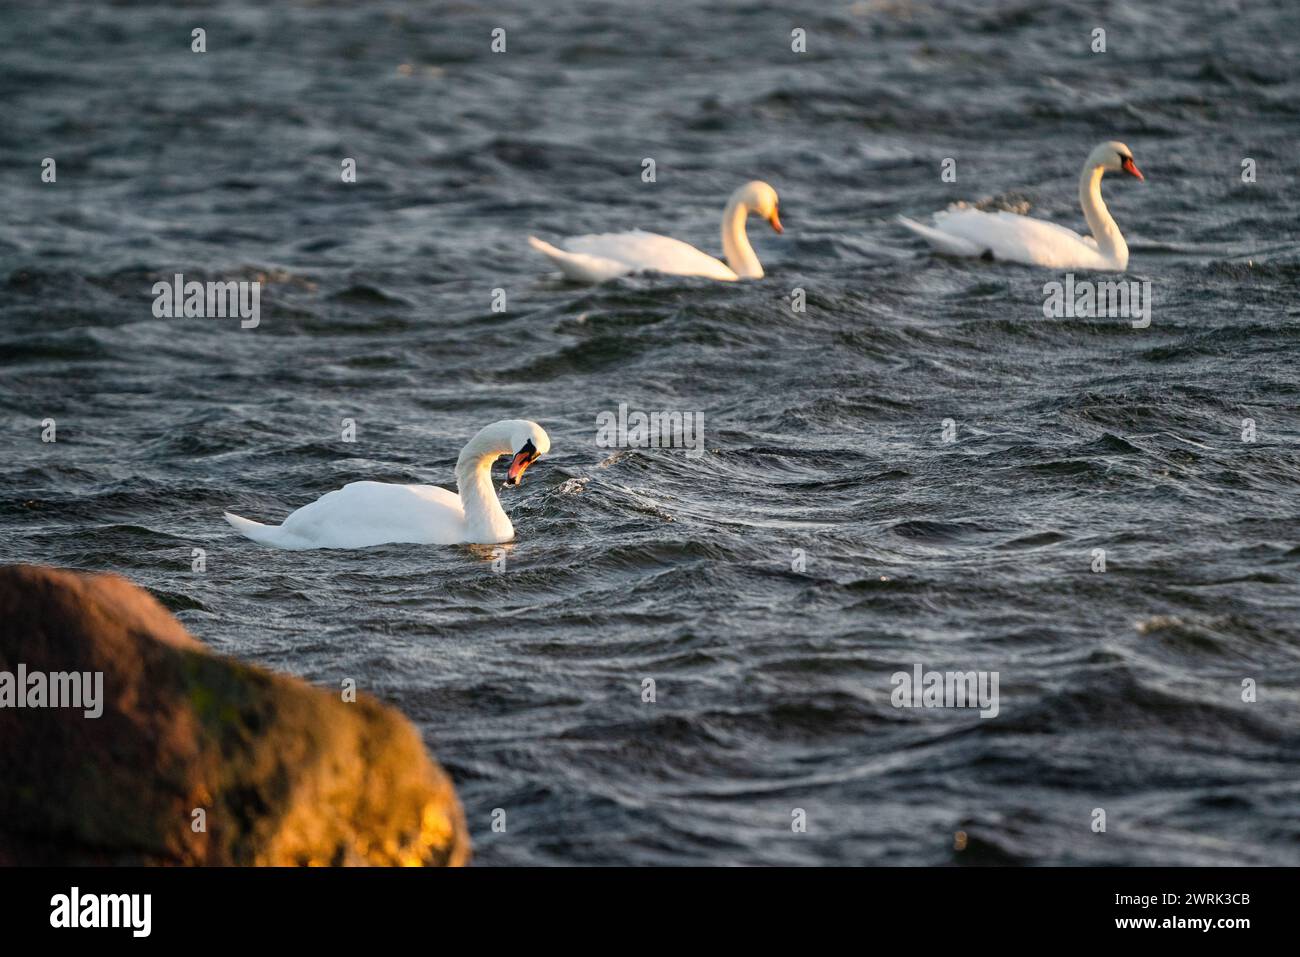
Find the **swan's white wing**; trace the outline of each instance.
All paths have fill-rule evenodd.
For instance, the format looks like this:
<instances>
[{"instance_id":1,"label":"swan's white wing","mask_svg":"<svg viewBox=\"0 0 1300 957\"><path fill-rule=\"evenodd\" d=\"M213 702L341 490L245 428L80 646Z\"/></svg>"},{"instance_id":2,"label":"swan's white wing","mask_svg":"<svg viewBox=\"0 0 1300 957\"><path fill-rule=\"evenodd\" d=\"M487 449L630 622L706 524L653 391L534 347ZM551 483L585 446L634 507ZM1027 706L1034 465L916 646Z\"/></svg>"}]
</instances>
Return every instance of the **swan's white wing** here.
<instances>
[{"instance_id":1,"label":"swan's white wing","mask_svg":"<svg viewBox=\"0 0 1300 957\"><path fill-rule=\"evenodd\" d=\"M585 255L623 264L630 271L651 271L674 275L697 276L726 281L735 281L738 277L725 263L682 241L656 234L636 230L624 233L585 235L562 240L562 247L570 253Z\"/></svg>"},{"instance_id":2,"label":"swan's white wing","mask_svg":"<svg viewBox=\"0 0 1300 957\"><path fill-rule=\"evenodd\" d=\"M358 548L387 543L453 544L464 541L466 532L463 506L458 495L440 487L424 485L400 485L365 481L346 485L293 512L279 528L292 548L296 542L311 543L308 547Z\"/></svg>"},{"instance_id":3,"label":"swan's white wing","mask_svg":"<svg viewBox=\"0 0 1300 957\"><path fill-rule=\"evenodd\" d=\"M991 254L994 259L1058 268L1104 268L1104 261L1094 243L1089 244L1083 236L1054 223L1002 211L990 213L960 206L934 214L935 229L949 237L954 237L979 248L979 255Z\"/></svg>"},{"instance_id":4,"label":"swan's white wing","mask_svg":"<svg viewBox=\"0 0 1300 957\"><path fill-rule=\"evenodd\" d=\"M897 217L899 222L926 240L938 251L947 255L965 257L974 257L982 255L985 249L978 244L963 238L920 223L901 215Z\"/></svg>"},{"instance_id":5,"label":"swan's white wing","mask_svg":"<svg viewBox=\"0 0 1300 957\"><path fill-rule=\"evenodd\" d=\"M572 281L593 284L602 282L634 271L628 265L613 259L562 250L535 237L529 237L530 244L545 255Z\"/></svg>"}]
</instances>

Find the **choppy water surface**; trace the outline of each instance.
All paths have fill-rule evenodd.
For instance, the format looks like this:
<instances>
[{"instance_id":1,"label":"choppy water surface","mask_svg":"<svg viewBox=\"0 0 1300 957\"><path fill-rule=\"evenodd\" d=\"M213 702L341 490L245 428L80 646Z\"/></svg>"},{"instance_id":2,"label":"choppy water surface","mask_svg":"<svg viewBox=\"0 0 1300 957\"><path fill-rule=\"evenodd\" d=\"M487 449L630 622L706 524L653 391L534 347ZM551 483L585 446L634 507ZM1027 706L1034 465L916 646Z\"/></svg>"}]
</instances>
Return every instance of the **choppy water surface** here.
<instances>
[{"instance_id":1,"label":"choppy water surface","mask_svg":"<svg viewBox=\"0 0 1300 957\"><path fill-rule=\"evenodd\" d=\"M0 242L0 558L120 572L149 588L215 648L334 687L347 676L412 717L459 784L482 863L1300 863L1300 588L1297 145L1300 134L1300 11L1291 2L1118 4L858 2L799 5L756 3L224 4L217 8L85 3L16 4L3 14ZM450 484L457 450L484 423L530 417L547 427L555 448L505 500L519 535L498 574L486 549L395 546L356 552L274 552L237 537L220 519L223 508L268 521L357 478ZM1114 137L1131 145L1148 182L1106 180L1105 195L1131 246L1130 278L1152 282L1153 323L1144 331L1116 319L1043 319L1043 269L935 259L891 220L981 198L1083 229L1074 183L1089 148ZM524 238L636 226L671 233L717 254L718 215L730 189L756 177L781 191L785 236L750 227L769 278L745 285L639 278L587 289L559 283ZM263 279L261 324L152 317L152 284L179 271L191 279ZM1000 672L1001 714L894 709L890 674L914 666ZM704 414L708 454L597 448L595 416L620 404ZM57 184L39 183L42 157L57 158ZM208 54L189 52L192 27L207 29ZM358 183L340 183L341 158L357 159ZM192 548L207 549L207 574L190 572ZM790 52L793 28L808 30L808 53ZM1107 29L1107 53L1088 51L1095 26ZM58 443L38 441L45 417L57 420ZM495 26L507 28L507 53L488 49ZM791 833L792 808L806 809L808 833ZM942 158L957 159L957 183L940 181ZM356 444L340 441L341 419L357 421ZM1257 161L1257 183L1241 182L1242 158ZM1258 702L1241 702L1242 679L1258 682ZM807 313L791 312L793 288L807 290ZM641 702L642 679L656 679L657 703ZM644 157L657 160L657 183L641 182ZM1089 830L1096 807L1107 811L1106 835ZM507 832L491 831L492 809L507 810Z\"/></svg>"}]
</instances>

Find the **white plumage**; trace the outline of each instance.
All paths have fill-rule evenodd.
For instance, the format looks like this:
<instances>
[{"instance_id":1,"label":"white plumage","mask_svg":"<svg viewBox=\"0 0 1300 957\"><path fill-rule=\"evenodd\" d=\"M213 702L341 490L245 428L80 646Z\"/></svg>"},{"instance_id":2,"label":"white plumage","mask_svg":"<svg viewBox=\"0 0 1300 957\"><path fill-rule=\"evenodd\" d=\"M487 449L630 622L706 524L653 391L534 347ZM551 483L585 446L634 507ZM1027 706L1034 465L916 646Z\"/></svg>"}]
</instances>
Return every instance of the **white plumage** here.
<instances>
[{"instance_id":1,"label":"white plumage","mask_svg":"<svg viewBox=\"0 0 1300 957\"><path fill-rule=\"evenodd\" d=\"M265 525L227 512L224 517L236 530L254 542L290 550L325 548L355 549L390 543L449 544L467 543L494 544L511 540L515 532L497 497L491 474L492 464L503 455L514 456L506 480L516 485L525 470L551 447L548 435L538 424L525 420L502 420L480 430L461 451L456 468L458 493L431 485L403 485L360 480L330 492L291 513L280 526Z\"/></svg>"},{"instance_id":2,"label":"white plumage","mask_svg":"<svg viewBox=\"0 0 1300 957\"><path fill-rule=\"evenodd\" d=\"M781 232L777 195L769 184L754 180L737 189L731 196L723 214L721 232L725 263L680 240L640 230L619 233L589 234L558 240L559 246L529 236L532 247L547 256L569 280L592 284L633 273L644 272L701 277L723 281L763 278L764 272L748 240L746 226L747 216L753 212L768 221L777 232Z\"/></svg>"},{"instance_id":3,"label":"white plumage","mask_svg":"<svg viewBox=\"0 0 1300 957\"><path fill-rule=\"evenodd\" d=\"M1095 147L1085 163L1079 179L1079 201L1092 234L1084 236L1051 222L1005 212L986 212L960 204L934 214L931 226L900 216L899 221L943 254L964 257L988 256L995 259L1060 269L1072 268L1121 271L1127 268L1129 253L1126 242L1101 197L1100 184L1104 173L1122 171L1140 180L1144 178L1136 166L1128 146L1113 140Z\"/></svg>"}]
</instances>

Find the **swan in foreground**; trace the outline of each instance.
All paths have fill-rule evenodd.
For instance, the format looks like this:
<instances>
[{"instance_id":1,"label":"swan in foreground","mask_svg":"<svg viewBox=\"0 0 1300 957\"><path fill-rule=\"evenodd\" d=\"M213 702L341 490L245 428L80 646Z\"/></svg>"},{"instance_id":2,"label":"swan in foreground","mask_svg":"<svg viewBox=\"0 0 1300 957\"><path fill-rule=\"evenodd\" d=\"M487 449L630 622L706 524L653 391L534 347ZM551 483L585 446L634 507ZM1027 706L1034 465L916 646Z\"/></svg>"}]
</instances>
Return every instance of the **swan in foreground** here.
<instances>
[{"instance_id":1,"label":"swan in foreground","mask_svg":"<svg viewBox=\"0 0 1300 957\"><path fill-rule=\"evenodd\" d=\"M1079 179L1079 199L1092 236L1082 236L1053 223L1003 211L988 213L961 205L933 214L934 227L926 226L900 215L900 222L924 238L938 251L949 255L982 257L1056 268L1074 268L1119 271L1126 270L1129 253L1125 241L1101 197L1101 179L1106 172L1123 172L1141 181L1145 178L1135 164L1131 150L1123 143L1112 141L1096 146L1085 162Z\"/></svg>"},{"instance_id":2,"label":"swan in foreground","mask_svg":"<svg viewBox=\"0 0 1300 957\"><path fill-rule=\"evenodd\" d=\"M530 236L529 243L551 259L570 280L586 283L597 283L634 272L651 272L687 276L698 276L725 281L763 278L764 271L747 238L746 221L751 213L759 215L778 233L784 232L778 214L778 197L772 186L760 181L752 181L738 188L729 199L722 216L721 233L725 263L680 240L638 230L628 232L577 236L561 240L562 249Z\"/></svg>"},{"instance_id":3,"label":"swan in foreground","mask_svg":"<svg viewBox=\"0 0 1300 957\"><path fill-rule=\"evenodd\" d=\"M236 530L255 542L285 549L341 548L352 549L389 543L448 544L470 543L495 544L512 540L515 530L500 504L492 484L491 469L498 456L513 455L507 474L507 484L518 485L525 470L550 448L549 435L536 423L524 420L502 420L480 430L462 450L455 468L459 495L437 486L392 484L369 481L350 483L291 513L280 526L264 525L226 512L224 517Z\"/></svg>"}]
</instances>

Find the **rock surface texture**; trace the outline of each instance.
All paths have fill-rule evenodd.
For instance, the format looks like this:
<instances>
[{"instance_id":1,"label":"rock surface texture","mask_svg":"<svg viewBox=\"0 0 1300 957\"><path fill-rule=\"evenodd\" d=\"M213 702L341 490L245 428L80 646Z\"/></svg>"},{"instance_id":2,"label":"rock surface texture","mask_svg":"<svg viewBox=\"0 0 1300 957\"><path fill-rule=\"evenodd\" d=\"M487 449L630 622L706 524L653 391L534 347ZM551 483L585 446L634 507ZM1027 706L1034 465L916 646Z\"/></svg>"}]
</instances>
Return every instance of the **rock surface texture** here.
<instances>
[{"instance_id":1,"label":"rock surface texture","mask_svg":"<svg viewBox=\"0 0 1300 957\"><path fill-rule=\"evenodd\" d=\"M395 710L361 694L355 704L302 681L213 654L146 592L122 578L20 565L0 569L0 864L359 865L460 865L469 861L469 842L463 813L448 776L430 759L415 727ZM49 707L56 685L68 698L72 672L81 672L86 693L93 694L95 672L103 675L99 717L87 717L87 707ZM30 706L44 683L44 706Z\"/></svg>"}]
</instances>

